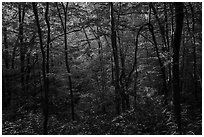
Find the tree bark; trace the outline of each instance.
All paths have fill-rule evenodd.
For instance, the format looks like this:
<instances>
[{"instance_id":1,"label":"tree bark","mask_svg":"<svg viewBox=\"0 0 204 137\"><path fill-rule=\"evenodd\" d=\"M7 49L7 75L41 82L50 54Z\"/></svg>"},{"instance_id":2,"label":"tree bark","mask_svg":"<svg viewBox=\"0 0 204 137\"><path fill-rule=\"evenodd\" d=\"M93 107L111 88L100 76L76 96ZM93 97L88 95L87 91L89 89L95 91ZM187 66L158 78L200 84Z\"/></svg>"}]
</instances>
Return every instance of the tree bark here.
<instances>
[{"instance_id":1,"label":"tree bark","mask_svg":"<svg viewBox=\"0 0 204 137\"><path fill-rule=\"evenodd\" d=\"M179 57L180 45L182 32L183 24L184 15L183 10L184 4L182 3L174 3L175 9L175 17L176 25L174 38L173 45L173 94L174 104L174 108L176 119L176 120L178 127L178 131L181 132L181 114L180 97L180 90L179 81L180 83L179 76Z\"/></svg>"}]
</instances>

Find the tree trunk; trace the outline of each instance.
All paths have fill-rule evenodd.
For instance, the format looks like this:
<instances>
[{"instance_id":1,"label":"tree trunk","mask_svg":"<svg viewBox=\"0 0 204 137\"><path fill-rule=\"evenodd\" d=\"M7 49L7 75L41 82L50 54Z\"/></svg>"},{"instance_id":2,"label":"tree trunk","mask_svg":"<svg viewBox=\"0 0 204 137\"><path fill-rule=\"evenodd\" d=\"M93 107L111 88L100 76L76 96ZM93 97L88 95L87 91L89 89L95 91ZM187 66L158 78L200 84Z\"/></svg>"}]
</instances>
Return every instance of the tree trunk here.
<instances>
[{"instance_id":1,"label":"tree trunk","mask_svg":"<svg viewBox=\"0 0 204 137\"><path fill-rule=\"evenodd\" d=\"M3 31L4 45L5 51L3 56L5 64L6 69L9 69L9 57L8 48L7 35L7 28L5 27L3 27Z\"/></svg>"},{"instance_id":2,"label":"tree trunk","mask_svg":"<svg viewBox=\"0 0 204 137\"><path fill-rule=\"evenodd\" d=\"M171 44L169 45L173 45L174 37L174 7L172 3L171 4L170 6L171 10Z\"/></svg>"},{"instance_id":3,"label":"tree trunk","mask_svg":"<svg viewBox=\"0 0 204 137\"><path fill-rule=\"evenodd\" d=\"M11 93L11 92L8 87L9 87L9 83L8 83L9 81L7 76L8 75L3 75L2 78L2 101L3 105L2 106L3 108L8 106L10 105ZM5 27L3 27L3 36L5 52L3 53L3 57L5 64L6 71L5 72L7 74L7 72L9 68L9 54L8 49L7 34L7 28ZM4 69L2 70L4 71Z\"/></svg>"},{"instance_id":4,"label":"tree trunk","mask_svg":"<svg viewBox=\"0 0 204 137\"><path fill-rule=\"evenodd\" d=\"M19 14L19 39L20 43L19 41L20 49L20 60L21 64L20 62L21 66L21 87L24 95L26 94L25 91L26 93L25 84L25 76L24 72L25 64L25 45L23 43L23 28L24 30L23 26L25 13L25 5L24 5L21 3L20 2L18 6Z\"/></svg>"},{"instance_id":5,"label":"tree trunk","mask_svg":"<svg viewBox=\"0 0 204 137\"><path fill-rule=\"evenodd\" d=\"M164 95L165 99L164 100L166 105L167 103L167 88L166 79L165 68L159 54L158 46L156 40L154 33L154 29L152 24L148 24L149 30L151 33L152 37L155 47L156 52L160 67L162 75L163 83L163 87L162 91Z\"/></svg>"},{"instance_id":6,"label":"tree trunk","mask_svg":"<svg viewBox=\"0 0 204 137\"><path fill-rule=\"evenodd\" d=\"M170 57L171 51L170 43L169 40L170 42L169 37L169 27L168 22L169 24L168 19L167 5L164 1L164 8L165 22L165 32L166 40L168 55L168 61L170 62L171 59L171 55ZM166 83L168 87L168 93L171 94L172 92L172 67L171 63L170 63L168 63L168 69L167 67L168 71L168 83Z\"/></svg>"},{"instance_id":7,"label":"tree trunk","mask_svg":"<svg viewBox=\"0 0 204 137\"><path fill-rule=\"evenodd\" d=\"M61 3L63 8L64 14L64 24L63 22L61 14L57 3L57 6L58 14L61 21L61 23L64 33L65 50L65 62L68 75L69 85L70 92L71 102L71 110L72 118L73 122L75 120L74 109L73 93L72 84L71 73L68 60L68 53L67 38L67 26L66 28L67 21L67 17L68 3L66 3L66 7L63 3Z\"/></svg>"},{"instance_id":8,"label":"tree trunk","mask_svg":"<svg viewBox=\"0 0 204 137\"><path fill-rule=\"evenodd\" d=\"M194 16L195 12L194 14L194 9L191 3L189 3L191 11L192 19L192 36L193 34L192 38L193 50L193 57L194 55L193 59L194 57L193 66L193 72L194 86L194 96L196 101L198 101L197 84L198 86L197 81L196 66L197 62L196 57L196 49L195 38L194 34L195 34L194 30L195 32L195 20Z\"/></svg>"},{"instance_id":9,"label":"tree trunk","mask_svg":"<svg viewBox=\"0 0 204 137\"><path fill-rule=\"evenodd\" d=\"M164 45L165 48L167 48L167 46L165 36L165 32L164 27L161 22L158 16L157 11L154 6L153 3L150 3L150 7L151 7L155 16L158 23L160 32Z\"/></svg>"},{"instance_id":10,"label":"tree trunk","mask_svg":"<svg viewBox=\"0 0 204 137\"><path fill-rule=\"evenodd\" d=\"M165 34L166 38L165 36L167 47L169 50L169 30L168 21L168 17L167 6L165 2L164 3L164 7L165 21Z\"/></svg>"},{"instance_id":11,"label":"tree trunk","mask_svg":"<svg viewBox=\"0 0 204 137\"><path fill-rule=\"evenodd\" d=\"M44 90L43 99L43 113L44 117L43 130L43 134L47 135L48 133L47 125L48 121L48 101L47 86L46 71L46 60L45 62L46 58L45 53L43 46L42 36L42 32L39 21L37 6L37 4L33 2L32 4L33 8L33 13L34 11L35 18L37 25L39 38L40 42L40 46L42 57L42 66L43 82L43 92Z\"/></svg>"},{"instance_id":12,"label":"tree trunk","mask_svg":"<svg viewBox=\"0 0 204 137\"><path fill-rule=\"evenodd\" d=\"M138 90L137 85L138 73L137 68L138 64L137 59L138 43L138 41L140 32L139 30L137 36L135 36L134 42L136 43L134 43L136 47L135 50L135 60L133 61L135 61L134 65L135 63L135 67L134 82L134 108L136 111L137 101L137 88Z\"/></svg>"},{"instance_id":13,"label":"tree trunk","mask_svg":"<svg viewBox=\"0 0 204 137\"><path fill-rule=\"evenodd\" d=\"M113 3L111 1L110 6L110 11L111 27L111 40L113 53L115 68L115 102L116 112L119 116L120 112L120 100L121 102L120 96L120 92L119 77L119 59L118 54L117 41L116 36L115 23L113 7Z\"/></svg>"},{"instance_id":14,"label":"tree trunk","mask_svg":"<svg viewBox=\"0 0 204 137\"><path fill-rule=\"evenodd\" d=\"M182 58L180 72L181 76L180 81L180 91L182 95L182 92L185 92L185 86L186 88L185 83L185 81L186 77L185 79L186 75L185 77L186 73L186 47L185 46L187 33L186 35L184 30L183 35L184 37L182 41L182 48L183 46L182 51Z\"/></svg>"},{"instance_id":15,"label":"tree trunk","mask_svg":"<svg viewBox=\"0 0 204 137\"><path fill-rule=\"evenodd\" d=\"M121 39L123 34L121 34L121 37L120 34L119 25L120 21L120 17L121 3L119 3L119 10L117 14L118 17L116 18L118 18L117 23L117 36L119 48L120 58L122 70L121 71L120 77L119 80L120 78L121 91L121 95L122 107L122 111L126 111L125 110L130 108L129 100L129 96L127 92L128 92L127 89L126 87L125 89L125 82L126 78L125 73L125 62L124 47L121 42ZM124 32L120 32L122 33Z\"/></svg>"},{"instance_id":16,"label":"tree trunk","mask_svg":"<svg viewBox=\"0 0 204 137\"><path fill-rule=\"evenodd\" d=\"M14 69L15 65L15 58L16 54L17 46L19 42L18 43L19 39L19 37L18 35L16 42L15 42L12 54L11 61L11 68Z\"/></svg>"},{"instance_id":17,"label":"tree trunk","mask_svg":"<svg viewBox=\"0 0 204 137\"><path fill-rule=\"evenodd\" d=\"M98 53L100 65L100 85L101 88L100 92L101 90L100 95L102 100L104 100L104 96L106 89L105 76L106 74L104 68L103 61L104 63L103 54L103 50L102 43L99 36L97 35L99 31L99 27L97 25L97 29L95 33L94 29L90 26L90 28L94 36L95 37L99 48L98 49Z\"/></svg>"},{"instance_id":18,"label":"tree trunk","mask_svg":"<svg viewBox=\"0 0 204 137\"><path fill-rule=\"evenodd\" d=\"M49 104L48 105L49 100L48 102L49 87L49 53L50 39L51 39L50 36L50 30L49 15L49 4L50 3L46 2L46 6L45 19L47 26L48 31L47 32L47 55L46 60L47 58L46 63L46 74L47 72L46 81L46 85L45 89L46 87L45 98L46 96L45 101L45 105L47 106L44 112L45 113L45 117L48 117L49 113L49 108L48 110ZM48 118L44 120L44 126L46 126L48 122Z\"/></svg>"},{"instance_id":19,"label":"tree trunk","mask_svg":"<svg viewBox=\"0 0 204 137\"><path fill-rule=\"evenodd\" d=\"M180 101L180 97L179 74L179 54L181 38L183 25L183 21L184 17L183 8L184 7L183 3L174 3L175 9L175 16L176 26L174 38L173 45L173 93L174 105L175 117L176 115L176 120L178 127L178 131L181 132L181 110Z\"/></svg>"},{"instance_id":20,"label":"tree trunk","mask_svg":"<svg viewBox=\"0 0 204 137\"><path fill-rule=\"evenodd\" d=\"M31 53L29 53L26 55L27 65L25 71L25 84L26 94L27 92L26 97L28 95L29 87L30 87L29 84L30 75L31 69L30 56Z\"/></svg>"},{"instance_id":21,"label":"tree trunk","mask_svg":"<svg viewBox=\"0 0 204 137\"><path fill-rule=\"evenodd\" d=\"M85 28L83 26L82 29L85 35L86 39L86 40L88 44L89 49L91 49L91 43L86 32ZM92 60L92 55L91 57L90 52L88 52L87 54Z\"/></svg>"}]
</instances>

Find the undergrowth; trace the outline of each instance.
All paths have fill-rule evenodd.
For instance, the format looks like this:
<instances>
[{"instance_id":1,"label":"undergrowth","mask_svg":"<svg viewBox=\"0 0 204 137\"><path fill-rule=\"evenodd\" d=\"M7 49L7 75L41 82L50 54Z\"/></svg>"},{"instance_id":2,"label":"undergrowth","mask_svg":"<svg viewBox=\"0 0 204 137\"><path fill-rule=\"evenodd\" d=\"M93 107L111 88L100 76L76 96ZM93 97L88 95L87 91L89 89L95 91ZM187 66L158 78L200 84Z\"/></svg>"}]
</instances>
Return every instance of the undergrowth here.
<instances>
[{"instance_id":1,"label":"undergrowth","mask_svg":"<svg viewBox=\"0 0 204 137\"><path fill-rule=\"evenodd\" d=\"M178 134L177 130L177 126L175 123L171 105L165 106L162 102L162 97L156 97L154 98L145 98L136 105L136 107L126 111L117 116L109 113L105 114L91 114L80 117L80 119L76 121L67 121L59 120L56 115L51 115L49 118L48 128L49 130L49 134L57 134L64 135L68 134L75 135L75 134L82 135L138 135L163 135ZM42 134L42 124L43 118L40 110L35 112L23 110L17 111L13 114L8 110L4 111L3 115L2 134ZM194 111L191 106L187 105L182 105L182 134L202 134L202 116L201 110ZM70 115L68 112L65 116L69 117ZM10 112L10 116L8 112Z\"/></svg>"}]
</instances>

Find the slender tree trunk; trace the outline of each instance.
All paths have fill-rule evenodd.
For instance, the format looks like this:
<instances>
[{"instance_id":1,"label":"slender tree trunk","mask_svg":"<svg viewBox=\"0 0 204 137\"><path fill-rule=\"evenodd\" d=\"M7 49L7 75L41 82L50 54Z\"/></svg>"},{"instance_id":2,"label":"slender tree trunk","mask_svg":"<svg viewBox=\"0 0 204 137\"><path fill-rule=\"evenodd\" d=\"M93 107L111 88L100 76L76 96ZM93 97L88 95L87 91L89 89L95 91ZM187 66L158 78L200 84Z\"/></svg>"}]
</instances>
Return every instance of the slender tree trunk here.
<instances>
[{"instance_id":1,"label":"slender tree trunk","mask_svg":"<svg viewBox=\"0 0 204 137\"><path fill-rule=\"evenodd\" d=\"M173 4L170 4L171 13L170 11L171 15L171 25L170 29L171 31L170 32L170 36L169 36L171 40L170 42L169 40L169 45L174 45L173 44L174 38L174 15ZM170 89L168 91L170 92L168 93L172 95L173 93L173 85L172 70L172 63L169 63L168 67L169 75L168 88ZM170 61L172 49L171 46L169 46L168 50L169 54L169 59Z\"/></svg>"},{"instance_id":2,"label":"slender tree trunk","mask_svg":"<svg viewBox=\"0 0 204 137\"><path fill-rule=\"evenodd\" d=\"M114 63L113 59L114 61L112 53L110 59L111 57L111 74L112 82L111 82L114 86L115 84L115 79L114 75L115 71L114 67Z\"/></svg>"},{"instance_id":3,"label":"slender tree trunk","mask_svg":"<svg viewBox=\"0 0 204 137\"><path fill-rule=\"evenodd\" d=\"M161 36L165 47L166 49L167 47L165 36L165 32L164 27L161 22L158 16L157 11L154 6L153 3L150 3L150 7L151 7L155 16L158 23Z\"/></svg>"},{"instance_id":4,"label":"slender tree trunk","mask_svg":"<svg viewBox=\"0 0 204 137\"><path fill-rule=\"evenodd\" d=\"M65 58L67 71L69 75L68 74L69 83L70 93L71 99L71 103L72 117L73 122L75 120L74 109L73 94L72 85L71 74L70 76L71 73L68 61L68 50L67 46L68 48L67 43L67 36L66 29L67 31L66 27L67 17L67 12L68 2L66 6L66 12L64 9L65 17L65 21L64 32L65 36L64 34L65 46Z\"/></svg>"},{"instance_id":5,"label":"slender tree trunk","mask_svg":"<svg viewBox=\"0 0 204 137\"><path fill-rule=\"evenodd\" d=\"M26 55L27 65L25 71L25 88L27 92L25 93L27 93L26 95L27 97L29 89L30 85L29 87L29 81L31 69L30 56L31 53L29 53Z\"/></svg>"},{"instance_id":6,"label":"slender tree trunk","mask_svg":"<svg viewBox=\"0 0 204 137\"><path fill-rule=\"evenodd\" d=\"M182 59L181 64L182 62L180 72L181 76L180 81L180 86L181 90L180 88L181 93L184 92L185 92L185 82L186 68L186 49L185 45L186 41L186 35L184 30L183 35L184 37L182 41L182 48L183 46L182 51Z\"/></svg>"},{"instance_id":7,"label":"slender tree trunk","mask_svg":"<svg viewBox=\"0 0 204 137\"><path fill-rule=\"evenodd\" d=\"M106 77L105 68L104 70L104 65L105 61L104 63L103 47L102 43L100 39L101 38L97 36L97 38L99 49L99 53L100 67L100 72L101 78L100 76L101 82L101 90L102 88L101 92L102 91L101 95L101 99L104 100L105 100L106 85L105 79ZM105 112L106 110L106 106L104 103L104 107L103 105ZM97 26L97 34L99 32L99 28Z\"/></svg>"},{"instance_id":8,"label":"slender tree trunk","mask_svg":"<svg viewBox=\"0 0 204 137\"><path fill-rule=\"evenodd\" d=\"M194 33L195 35L195 20L194 16L195 12L194 14L194 9L191 3L189 3L191 11L192 19L192 39L193 49L193 53L194 57L192 58L194 58L193 67L193 72L194 86L194 94L196 102L198 99L197 87L198 83L197 85L197 79L196 66L197 62L196 57L196 49L195 38Z\"/></svg>"},{"instance_id":9,"label":"slender tree trunk","mask_svg":"<svg viewBox=\"0 0 204 137\"><path fill-rule=\"evenodd\" d=\"M99 36L97 35L99 31L99 27L97 25L97 28L96 33L92 27L90 27L90 28L93 34L96 39L99 49L98 51L100 66L100 82L101 88L101 92L100 96L101 94L101 99L104 100L104 94L106 90L105 77L105 73L106 75L104 68L103 61L104 63L103 54L103 50L102 43Z\"/></svg>"},{"instance_id":10,"label":"slender tree trunk","mask_svg":"<svg viewBox=\"0 0 204 137\"><path fill-rule=\"evenodd\" d=\"M167 47L169 50L169 31L168 18L167 6L165 2L164 3L164 7L165 21L165 34L166 38L165 36Z\"/></svg>"},{"instance_id":11,"label":"slender tree trunk","mask_svg":"<svg viewBox=\"0 0 204 137\"><path fill-rule=\"evenodd\" d=\"M25 94L26 91L25 86L25 76L24 72L25 68L25 45L22 43L24 42L23 39L23 28L24 30L23 26L25 13L25 5L22 5L25 3L19 3L18 7L19 13L19 39L20 43L19 41L20 49L20 60L21 64L20 62L21 66L21 84L22 90L25 96L26 92Z\"/></svg>"},{"instance_id":12,"label":"slender tree trunk","mask_svg":"<svg viewBox=\"0 0 204 137\"><path fill-rule=\"evenodd\" d=\"M74 109L73 93L72 84L71 73L68 60L68 52L67 37L67 25L66 27L67 21L67 13L68 7L68 3L67 1L66 6L62 3L61 3L64 13L64 24L63 22L61 14L57 3L57 6L58 14L61 21L61 23L64 33L65 50L65 62L68 75L69 85L70 92L71 102L71 108L72 118L73 122L75 120Z\"/></svg>"},{"instance_id":13,"label":"slender tree trunk","mask_svg":"<svg viewBox=\"0 0 204 137\"><path fill-rule=\"evenodd\" d=\"M45 87L47 92L45 92L45 98L46 96L45 101L45 105L47 106L44 112L45 117L48 117L46 118L45 118L44 122L44 126L46 126L48 122L49 111L48 107L49 108L48 100L49 88L49 53L50 39L51 39L50 36L50 30L49 15L49 4L50 3L46 2L46 6L45 19L47 26L47 30L48 28L47 33L47 49L46 53L47 51L46 64L46 74L47 72L46 81L46 87Z\"/></svg>"},{"instance_id":14,"label":"slender tree trunk","mask_svg":"<svg viewBox=\"0 0 204 137\"><path fill-rule=\"evenodd\" d=\"M130 107L129 104L129 96L126 92L125 86L124 82L125 84L125 61L124 50L123 46L121 42L122 34L120 35L119 25L120 21L120 17L121 3L119 3L119 9L117 15L118 20L117 21L117 36L119 48L120 58L122 70L121 71L120 77L119 80L120 78L121 92L121 97L122 107L122 111L124 111Z\"/></svg>"},{"instance_id":15,"label":"slender tree trunk","mask_svg":"<svg viewBox=\"0 0 204 137\"><path fill-rule=\"evenodd\" d=\"M2 78L2 92L3 98L2 96L3 107L6 107L10 105L11 96L11 92L8 88L9 84L8 82L9 82L7 75L3 75ZM8 49L7 34L7 28L5 27L3 27L3 36L4 44L5 52L3 53L3 57L5 64L6 72L8 71L9 67L9 54Z\"/></svg>"},{"instance_id":16,"label":"slender tree trunk","mask_svg":"<svg viewBox=\"0 0 204 137\"><path fill-rule=\"evenodd\" d=\"M11 63L11 68L14 69L15 65L15 59L17 47L19 43L19 36L18 36L14 44L14 47L12 52Z\"/></svg>"},{"instance_id":17,"label":"slender tree trunk","mask_svg":"<svg viewBox=\"0 0 204 137\"><path fill-rule=\"evenodd\" d=\"M43 82L43 92L44 90L43 99L43 113L44 117L43 130L43 134L47 135L48 133L47 125L48 121L48 95L47 86L46 71L46 56L43 46L42 35L42 31L41 29L38 15L37 4L33 2L32 5L33 6L33 10L35 18L37 25L39 38L40 42L40 46L42 57L42 66Z\"/></svg>"},{"instance_id":18,"label":"slender tree trunk","mask_svg":"<svg viewBox=\"0 0 204 137\"><path fill-rule=\"evenodd\" d=\"M180 101L180 97L179 74L179 54L181 38L183 25L184 14L183 11L184 4L182 3L174 3L175 9L175 16L176 26L174 38L173 45L173 92L174 104L174 108L176 119L176 121L178 126L178 130L181 134L181 110Z\"/></svg>"},{"instance_id":19,"label":"slender tree trunk","mask_svg":"<svg viewBox=\"0 0 204 137\"><path fill-rule=\"evenodd\" d=\"M137 83L138 73L137 68L138 64L137 59L138 43L139 36L140 30L137 35L137 37L136 35L134 40L136 48L135 49L135 67L134 82L134 107L136 110L137 102Z\"/></svg>"},{"instance_id":20,"label":"slender tree trunk","mask_svg":"<svg viewBox=\"0 0 204 137\"><path fill-rule=\"evenodd\" d=\"M163 88L162 91L163 89L162 93L163 91L165 98L164 101L165 99L165 104L167 104L167 88L166 79L165 68L159 54L158 46L156 40L154 33L154 29L152 24L148 24L149 30L151 33L152 37L155 47L159 63L162 75L163 83Z\"/></svg>"},{"instance_id":21,"label":"slender tree trunk","mask_svg":"<svg viewBox=\"0 0 204 137\"><path fill-rule=\"evenodd\" d=\"M4 56L4 59L6 69L9 69L9 55L8 48L7 35L7 28L5 27L3 27L3 34L4 38L3 36L4 40L4 46L5 50L3 58Z\"/></svg>"},{"instance_id":22,"label":"slender tree trunk","mask_svg":"<svg viewBox=\"0 0 204 137\"><path fill-rule=\"evenodd\" d=\"M174 7L172 3L171 4L170 6L171 10L171 44L169 45L173 45L174 37L174 25L175 27L174 22Z\"/></svg>"},{"instance_id":23,"label":"slender tree trunk","mask_svg":"<svg viewBox=\"0 0 204 137\"><path fill-rule=\"evenodd\" d=\"M149 19L149 25L148 23L149 30L152 36L153 41L155 46L156 51L159 63L162 75L163 82L163 86L162 93L163 93L165 98L164 99L166 105L167 103L167 93L168 93L166 81L166 74L165 67L163 63L159 54L158 48L156 40L154 33L154 29L152 24L150 23L151 21L151 9L152 9L158 23L161 36L164 44L164 48L168 48L167 47L165 36L165 33L164 26L162 25L157 13L157 12L153 4L151 3L149 4L150 8Z\"/></svg>"},{"instance_id":24,"label":"slender tree trunk","mask_svg":"<svg viewBox=\"0 0 204 137\"><path fill-rule=\"evenodd\" d=\"M90 27L97 41L99 49L98 47L98 53L100 65L100 77L101 93L100 95L101 97L102 102L105 98L104 98L106 85L105 84L105 73L103 62L104 62L103 55L103 50L102 43L99 36L97 35L99 31L99 27L97 26L96 32L94 31L92 27ZM102 113L106 113L105 110L106 112L106 107L104 103L102 107L104 112Z\"/></svg>"},{"instance_id":25,"label":"slender tree trunk","mask_svg":"<svg viewBox=\"0 0 204 137\"><path fill-rule=\"evenodd\" d=\"M171 55L170 57L171 51L169 36L169 27L168 23L169 25L168 18L167 5L168 4L164 3L164 8L165 22L165 34L166 38L165 36L166 40L168 54L168 58L169 62L171 59ZM167 82L168 88L168 93L172 93L172 71L171 66L172 66L170 62L168 65L168 84Z\"/></svg>"},{"instance_id":26,"label":"slender tree trunk","mask_svg":"<svg viewBox=\"0 0 204 137\"><path fill-rule=\"evenodd\" d=\"M127 89L130 83L130 78L131 80L132 75L137 68L137 55L138 45L139 37L141 34L140 33L144 27L148 25L150 23L146 23L148 24L145 24L139 28L138 32L135 39L135 46L134 61L133 66L128 76L126 84L126 87Z\"/></svg>"},{"instance_id":27,"label":"slender tree trunk","mask_svg":"<svg viewBox=\"0 0 204 137\"><path fill-rule=\"evenodd\" d=\"M86 32L85 28L83 26L82 28L84 33L88 44L89 49L91 49L91 43ZM88 52L87 54L92 60L92 55L91 57L90 52Z\"/></svg>"},{"instance_id":28,"label":"slender tree trunk","mask_svg":"<svg viewBox=\"0 0 204 137\"><path fill-rule=\"evenodd\" d=\"M115 68L115 94L116 112L119 116L120 112L120 100L121 102L120 96L120 92L119 77L119 60L118 53L117 42L116 35L115 24L114 13L113 8L113 4L111 1L110 6L110 10L111 26L111 40L113 53Z\"/></svg>"}]
</instances>

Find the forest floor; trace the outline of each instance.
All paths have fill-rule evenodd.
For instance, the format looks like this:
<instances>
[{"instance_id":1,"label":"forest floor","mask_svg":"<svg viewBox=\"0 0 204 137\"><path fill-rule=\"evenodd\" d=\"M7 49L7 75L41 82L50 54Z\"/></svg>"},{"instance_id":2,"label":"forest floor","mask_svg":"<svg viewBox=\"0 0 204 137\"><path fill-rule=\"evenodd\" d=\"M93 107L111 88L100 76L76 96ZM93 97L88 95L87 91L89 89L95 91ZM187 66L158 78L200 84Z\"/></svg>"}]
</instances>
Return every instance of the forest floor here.
<instances>
[{"instance_id":1,"label":"forest floor","mask_svg":"<svg viewBox=\"0 0 204 137\"><path fill-rule=\"evenodd\" d=\"M85 115L76 121L71 121L59 120L56 115L50 115L49 120L48 126L49 134L57 135L65 135L69 134L74 135L133 135L160 135L179 134L177 131L177 127L174 121L174 115L171 111L171 108L168 106L164 106L154 101L150 100L142 104L138 104L135 110L134 109L128 110L124 112L120 115L116 116L111 113L103 114L93 114ZM15 113L8 109L3 111L3 115L2 134L42 134L42 124L43 118L40 110L36 112L17 109ZM201 110L192 111L192 106L184 105L182 107L182 134L202 134L202 114Z\"/></svg>"}]
</instances>

